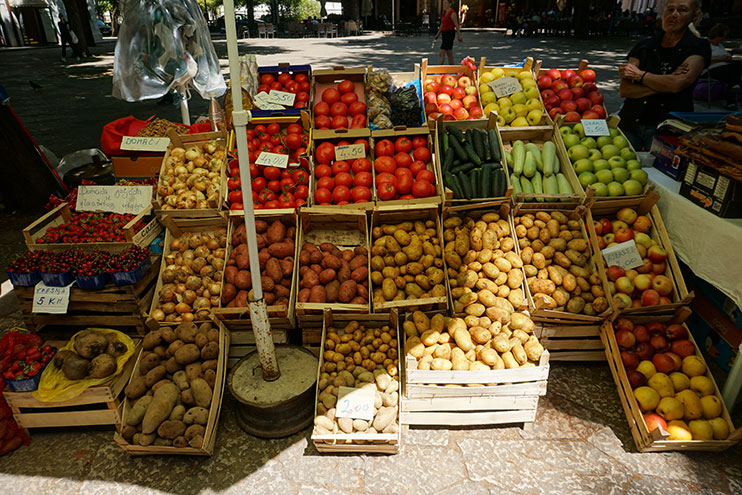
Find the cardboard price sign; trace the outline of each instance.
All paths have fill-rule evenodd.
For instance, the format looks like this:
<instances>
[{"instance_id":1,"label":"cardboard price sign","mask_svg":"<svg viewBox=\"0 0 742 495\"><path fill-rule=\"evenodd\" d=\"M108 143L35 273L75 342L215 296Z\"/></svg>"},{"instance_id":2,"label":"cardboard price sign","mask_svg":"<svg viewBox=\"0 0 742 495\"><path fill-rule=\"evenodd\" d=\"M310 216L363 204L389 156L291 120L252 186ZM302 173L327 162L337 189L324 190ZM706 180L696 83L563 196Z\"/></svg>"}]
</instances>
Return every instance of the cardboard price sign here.
<instances>
[{"instance_id":1,"label":"cardboard price sign","mask_svg":"<svg viewBox=\"0 0 742 495\"><path fill-rule=\"evenodd\" d=\"M338 399L336 407L336 417L346 417L354 419L372 420L374 416L374 404L375 392L372 390L340 386L338 394Z\"/></svg>"},{"instance_id":2,"label":"cardboard price sign","mask_svg":"<svg viewBox=\"0 0 742 495\"><path fill-rule=\"evenodd\" d=\"M32 312L37 313L66 314L68 309L70 293L70 286L64 287L52 287L46 286L43 282L39 282L35 287L34 294Z\"/></svg>"},{"instance_id":3,"label":"cardboard price sign","mask_svg":"<svg viewBox=\"0 0 742 495\"><path fill-rule=\"evenodd\" d=\"M335 147L335 156L336 160L353 160L366 157L365 148L364 144L359 143L357 144L338 146Z\"/></svg>"},{"instance_id":4,"label":"cardboard price sign","mask_svg":"<svg viewBox=\"0 0 742 495\"><path fill-rule=\"evenodd\" d=\"M280 168L286 168L288 164L288 155L281 154L262 151L254 163L258 165L269 166Z\"/></svg>"},{"instance_id":5,"label":"cardboard price sign","mask_svg":"<svg viewBox=\"0 0 742 495\"><path fill-rule=\"evenodd\" d=\"M522 87L517 78L511 77L502 77L487 83L493 90L498 98L506 97L514 93L522 90Z\"/></svg>"},{"instance_id":6,"label":"cardboard price sign","mask_svg":"<svg viewBox=\"0 0 742 495\"><path fill-rule=\"evenodd\" d=\"M584 132L586 136L592 136L596 137L601 136L609 136L610 132L606 120L602 119L582 119L581 122Z\"/></svg>"},{"instance_id":7,"label":"cardboard price sign","mask_svg":"<svg viewBox=\"0 0 742 495\"><path fill-rule=\"evenodd\" d=\"M607 267L613 266L615 265L627 270L638 267L643 265L643 261L636 247L636 242L632 239L606 248L601 251Z\"/></svg>"},{"instance_id":8,"label":"cardboard price sign","mask_svg":"<svg viewBox=\"0 0 742 495\"><path fill-rule=\"evenodd\" d=\"M296 95L293 93L275 90L271 90L268 95L268 102L278 105L289 106L293 106Z\"/></svg>"},{"instance_id":9,"label":"cardboard price sign","mask_svg":"<svg viewBox=\"0 0 742 495\"><path fill-rule=\"evenodd\" d=\"M258 107L263 110L283 110L285 108L272 102L268 93L264 92L260 92L254 96L253 100Z\"/></svg>"},{"instance_id":10,"label":"cardboard price sign","mask_svg":"<svg viewBox=\"0 0 742 495\"><path fill-rule=\"evenodd\" d=\"M144 209L152 203L152 196L153 186L98 186L82 185L78 187L78 193L76 206L77 211L97 211L112 212L122 214L138 214Z\"/></svg>"},{"instance_id":11,"label":"cardboard price sign","mask_svg":"<svg viewBox=\"0 0 742 495\"><path fill-rule=\"evenodd\" d=\"M166 137L147 137L123 136L121 146L120 145L121 150L130 151L140 151L161 152L165 152L170 143L170 139Z\"/></svg>"}]
</instances>

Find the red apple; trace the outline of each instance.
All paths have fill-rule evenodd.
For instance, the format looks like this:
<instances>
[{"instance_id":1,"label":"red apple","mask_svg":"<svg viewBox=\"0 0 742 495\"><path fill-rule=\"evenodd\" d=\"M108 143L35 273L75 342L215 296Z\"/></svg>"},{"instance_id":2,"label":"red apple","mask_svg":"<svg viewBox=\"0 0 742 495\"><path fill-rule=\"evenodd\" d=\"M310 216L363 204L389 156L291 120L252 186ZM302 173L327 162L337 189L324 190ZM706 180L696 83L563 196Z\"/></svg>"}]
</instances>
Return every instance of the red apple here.
<instances>
[{"instance_id":1,"label":"red apple","mask_svg":"<svg viewBox=\"0 0 742 495\"><path fill-rule=\"evenodd\" d=\"M634 238L634 231L629 228L619 228L615 233L615 241L618 243L626 242Z\"/></svg>"},{"instance_id":2,"label":"red apple","mask_svg":"<svg viewBox=\"0 0 742 495\"><path fill-rule=\"evenodd\" d=\"M452 115L454 111L453 107L449 104L448 103L444 103L439 105L439 111L444 115Z\"/></svg>"},{"instance_id":3,"label":"red apple","mask_svg":"<svg viewBox=\"0 0 742 495\"><path fill-rule=\"evenodd\" d=\"M672 302L669 297L665 296L660 296L659 305L668 305L672 303Z\"/></svg>"},{"instance_id":4,"label":"red apple","mask_svg":"<svg viewBox=\"0 0 742 495\"><path fill-rule=\"evenodd\" d=\"M672 341L671 346L671 350L673 353L678 355L681 359L691 355L695 355L695 346L690 340L686 339L680 339Z\"/></svg>"},{"instance_id":5,"label":"red apple","mask_svg":"<svg viewBox=\"0 0 742 495\"><path fill-rule=\"evenodd\" d=\"M653 306L659 304L659 295L656 290L652 289L647 289L642 292L641 296L641 300L642 306Z\"/></svg>"},{"instance_id":6,"label":"red apple","mask_svg":"<svg viewBox=\"0 0 742 495\"><path fill-rule=\"evenodd\" d=\"M668 356L664 353L658 353L653 356L652 361L656 368L657 372L664 373L669 375L675 369L675 363L672 358Z\"/></svg>"},{"instance_id":7,"label":"red apple","mask_svg":"<svg viewBox=\"0 0 742 495\"><path fill-rule=\"evenodd\" d=\"M440 83L436 81L432 80L431 80L427 82L426 81L425 90L427 92L432 92L436 93L438 92L440 87Z\"/></svg>"},{"instance_id":8,"label":"red apple","mask_svg":"<svg viewBox=\"0 0 742 495\"><path fill-rule=\"evenodd\" d=\"M658 263L653 263L652 266L652 272L657 275L659 275L664 273L666 268L666 264L665 262L662 262Z\"/></svg>"},{"instance_id":9,"label":"red apple","mask_svg":"<svg viewBox=\"0 0 742 495\"><path fill-rule=\"evenodd\" d=\"M647 342L641 342L636 346L636 351L641 360L651 360L654 355L655 355L655 351L653 347Z\"/></svg>"},{"instance_id":10,"label":"red apple","mask_svg":"<svg viewBox=\"0 0 742 495\"><path fill-rule=\"evenodd\" d=\"M604 99L603 95L599 92L596 91L588 94L588 99L590 100L593 105L602 105Z\"/></svg>"},{"instance_id":11,"label":"red apple","mask_svg":"<svg viewBox=\"0 0 742 495\"><path fill-rule=\"evenodd\" d=\"M648 216L643 215L639 215L632 226L633 229L639 232L647 233L651 229L652 225L651 221Z\"/></svg>"},{"instance_id":12,"label":"red apple","mask_svg":"<svg viewBox=\"0 0 742 495\"><path fill-rule=\"evenodd\" d=\"M594 70L590 69L584 69L579 73L580 77L584 80L585 83L592 83L596 78L596 74Z\"/></svg>"},{"instance_id":13,"label":"red apple","mask_svg":"<svg viewBox=\"0 0 742 495\"><path fill-rule=\"evenodd\" d=\"M454 87L450 85L446 84L443 84L439 89L439 94L444 93L450 96L452 96Z\"/></svg>"},{"instance_id":14,"label":"red apple","mask_svg":"<svg viewBox=\"0 0 742 495\"><path fill-rule=\"evenodd\" d=\"M560 104L560 108L566 112L567 113L572 112L576 112L577 108L577 107L576 103L572 100L563 100Z\"/></svg>"},{"instance_id":15,"label":"red apple","mask_svg":"<svg viewBox=\"0 0 742 495\"><path fill-rule=\"evenodd\" d=\"M668 339L678 340L687 339L688 337L688 333L687 329L684 325L680 324L672 324L666 327L666 335Z\"/></svg>"},{"instance_id":16,"label":"red apple","mask_svg":"<svg viewBox=\"0 0 742 495\"><path fill-rule=\"evenodd\" d=\"M559 90L556 94L562 102L566 101L571 100L573 99L573 95L571 91L567 88L566 88Z\"/></svg>"},{"instance_id":17,"label":"red apple","mask_svg":"<svg viewBox=\"0 0 742 495\"><path fill-rule=\"evenodd\" d=\"M625 317L617 318L613 325L616 332L624 330L627 331L631 331L634 329L634 325L632 321Z\"/></svg>"},{"instance_id":18,"label":"red apple","mask_svg":"<svg viewBox=\"0 0 742 495\"><path fill-rule=\"evenodd\" d=\"M670 358L673 362L673 371L678 371L681 369L682 365L682 358L678 355L673 352L666 352L665 355Z\"/></svg>"},{"instance_id":19,"label":"red apple","mask_svg":"<svg viewBox=\"0 0 742 495\"><path fill-rule=\"evenodd\" d=\"M658 335L665 335L666 331L666 327L662 322L655 321L646 324L647 330L651 336Z\"/></svg>"},{"instance_id":20,"label":"red apple","mask_svg":"<svg viewBox=\"0 0 742 495\"><path fill-rule=\"evenodd\" d=\"M475 106L472 106L468 109L470 116L474 118L475 119L479 119L483 117L483 112L482 108L477 105L473 105Z\"/></svg>"},{"instance_id":21,"label":"red apple","mask_svg":"<svg viewBox=\"0 0 742 495\"><path fill-rule=\"evenodd\" d=\"M582 86L586 94L589 94L593 92L598 91L598 88L596 84L592 82L584 82L586 83Z\"/></svg>"},{"instance_id":22,"label":"red apple","mask_svg":"<svg viewBox=\"0 0 742 495\"><path fill-rule=\"evenodd\" d=\"M429 115L433 113L438 111L438 105L434 102L430 102L432 103L426 103L425 106L425 111L426 115Z\"/></svg>"},{"instance_id":23,"label":"red apple","mask_svg":"<svg viewBox=\"0 0 742 495\"><path fill-rule=\"evenodd\" d=\"M666 250L660 246L656 245L653 245L648 248L647 254L652 263L660 263L665 261L667 256Z\"/></svg>"},{"instance_id":24,"label":"red apple","mask_svg":"<svg viewBox=\"0 0 742 495\"><path fill-rule=\"evenodd\" d=\"M467 76L462 76L460 77L459 77L457 82L458 86L464 88L468 87L472 85L472 79Z\"/></svg>"},{"instance_id":25,"label":"red apple","mask_svg":"<svg viewBox=\"0 0 742 495\"><path fill-rule=\"evenodd\" d=\"M559 107L555 107L551 109L548 111L550 118L555 121L556 115L565 115L566 112Z\"/></svg>"},{"instance_id":26,"label":"red apple","mask_svg":"<svg viewBox=\"0 0 742 495\"><path fill-rule=\"evenodd\" d=\"M478 104L477 96L473 95L466 95L463 99L464 108L469 109Z\"/></svg>"},{"instance_id":27,"label":"red apple","mask_svg":"<svg viewBox=\"0 0 742 495\"><path fill-rule=\"evenodd\" d=\"M568 81L570 88L574 88L581 87L585 84L583 78L578 75L574 75L569 78Z\"/></svg>"},{"instance_id":28,"label":"red apple","mask_svg":"<svg viewBox=\"0 0 742 495\"><path fill-rule=\"evenodd\" d=\"M606 112L605 108L601 105L600 104L596 104L591 107L591 111L597 114L598 118L602 119L606 118Z\"/></svg>"},{"instance_id":29,"label":"red apple","mask_svg":"<svg viewBox=\"0 0 742 495\"><path fill-rule=\"evenodd\" d=\"M581 118L580 114L575 111L568 111L565 115L565 119L564 117L565 122L578 122L582 119Z\"/></svg>"},{"instance_id":30,"label":"red apple","mask_svg":"<svg viewBox=\"0 0 742 495\"><path fill-rule=\"evenodd\" d=\"M449 104L450 104L454 111L458 110L458 109L463 107L463 104L460 99L455 99L455 98L451 100Z\"/></svg>"},{"instance_id":31,"label":"red apple","mask_svg":"<svg viewBox=\"0 0 742 495\"><path fill-rule=\"evenodd\" d=\"M429 103L436 103L437 101L437 94L434 92L430 91L425 93L424 97L424 101L426 104Z\"/></svg>"},{"instance_id":32,"label":"red apple","mask_svg":"<svg viewBox=\"0 0 742 495\"><path fill-rule=\"evenodd\" d=\"M545 99L551 97L556 96L555 92L553 90L549 89L544 89L546 90L541 91L541 95L543 99Z\"/></svg>"},{"instance_id":33,"label":"red apple","mask_svg":"<svg viewBox=\"0 0 742 495\"><path fill-rule=\"evenodd\" d=\"M657 275L652 281L652 288L660 295L667 296L671 294L673 290L672 281L667 277L663 275Z\"/></svg>"},{"instance_id":34,"label":"red apple","mask_svg":"<svg viewBox=\"0 0 742 495\"><path fill-rule=\"evenodd\" d=\"M452 112L448 114L443 114L443 120L446 121L454 121L456 120Z\"/></svg>"},{"instance_id":35,"label":"red apple","mask_svg":"<svg viewBox=\"0 0 742 495\"><path fill-rule=\"evenodd\" d=\"M649 413L644 416L644 421L648 431L650 432L658 428L662 430L667 430L667 425L666 421L662 417L655 413Z\"/></svg>"},{"instance_id":36,"label":"red apple","mask_svg":"<svg viewBox=\"0 0 742 495\"><path fill-rule=\"evenodd\" d=\"M570 69L566 69L561 71L561 79L567 81L571 78L571 77L576 75L576 72Z\"/></svg>"},{"instance_id":37,"label":"red apple","mask_svg":"<svg viewBox=\"0 0 742 495\"><path fill-rule=\"evenodd\" d=\"M451 98L450 94L441 92L437 96L437 101L438 105L450 103L451 99Z\"/></svg>"},{"instance_id":38,"label":"red apple","mask_svg":"<svg viewBox=\"0 0 742 495\"><path fill-rule=\"evenodd\" d=\"M597 221L593 221L593 227L595 231L595 232L599 237L602 233L602 223Z\"/></svg>"},{"instance_id":39,"label":"red apple","mask_svg":"<svg viewBox=\"0 0 742 495\"><path fill-rule=\"evenodd\" d=\"M643 265L639 267L636 268L636 271L641 274L648 274L652 272L652 265L651 261L647 258L646 257L643 261Z\"/></svg>"},{"instance_id":40,"label":"red apple","mask_svg":"<svg viewBox=\"0 0 742 495\"><path fill-rule=\"evenodd\" d=\"M557 69L550 69L546 71L546 75L548 75L551 79L555 81L560 79L561 77L560 71Z\"/></svg>"},{"instance_id":41,"label":"red apple","mask_svg":"<svg viewBox=\"0 0 742 495\"><path fill-rule=\"evenodd\" d=\"M580 112L584 112L588 110L591 106L591 103L589 99L583 97L575 100L575 102L577 105L577 110Z\"/></svg>"},{"instance_id":42,"label":"red apple","mask_svg":"<svg viewBox=\"0 0 742 495\"><path fill-rule=\"evenodd\" d=\"M585 96L585 93L582 87L572 87L571 90L574 99L576 100Z\"/></svg>"},{"instance_id":43,"label":"red apple","mask_svg":"<svg viewBox=\"0 0 742 495\"><path fill-rule=\"evenodd\" d=\"M607 246L603 237L599 237L598 240L598 248L601 250L605 248Z\"/></svg>"},{"instance_id":44,"label":"red apple","mask_svg":"<svg viewBox=\"0 0 742 495\"><path fill-rule=\"evenodd\" d=\"M465 120L469 117L469 113L466 109L462 107L454 111L454 117L458 120Z\"/></svg>"},{"instance_id":45,"label":"red apple","mask_svg":"<svg viewBox=\"0 0 742 495\"><path fill-rule=\"evenodd\" d=\"M569 89L569 87L566 81L556 80L552 83L552 84L550 89L556 93L563 89Z\"/></svg>"},{"instance_id":46,"label":"red apple","mask_svg":"<svg viewBox=\"0 0 742 495\"><path fill-rule=\"evenodd\" d=\"M649 342L652 347L658 352L665 352L668 348L668 341L664 336L660 335L655 335L651 337Z\"/></svg>"},{"instance_id":47,"label":"red apple","mask_svg":"<svg viewBox=\"0 0 742 495\"><path fill-rule=\"evenodd\" d=\"M639 357L636 352L632 351L622 351L620 355L625 368L628 370L634 370L638 365L640 361Z\"/></svg>"},{"instance_id":48,"label":"red apple","mask_svg":"<svg viewBox=\"0 0 742 495\"><path fill-rule=\"evenodd\" d=\"M449 86L453 88L457 86L457 77L451 74L447 74L443 76L441 80L443 85L445 85Z\"/></svg>"},{"instance_id":49,"label":"red apple","mask_svg":"<svg viewBox=\"0 0 742 495\"><path fill-rule=\"evenodd\" d=\"M626 273L624 269L619 266L615 265L611 265L606 271L608 278L614 282L620 278L625 276Z\"/></svg>"},{"instance_id":50,"label":"red apple","mask_svg":"<svg viewBox=\"0 0 742 495\"><path fill-rule=\"evenodd\" d=\"M612 222L608 219L604 218L600 220L600 221L603 227L602 230L603 234L612 233L613 231L613 226Z\"/></svg>"},{"instance_id":51,"label":"red apple","mask_svg":"<svg viewBox=\"0 0 742 495\"><path fill-rule=\"evenodd\" d=\"M591 110L587 110L582 113L582 119L587 120L593 120L600 119L600 118L599 114Z\"/></svg>"},{"instance_id":52,"label":"red apple","mask_svg":"<svg viewBox=\"0 0 742 495\"><path fill-rule=\"evenodd\" d=\"M635 325L633 331L637 342L649 342L650 336L645 326L643 325Z\"/></svg>"},{"instance_id":53,"label":"red apple","mask_svg":"<svg viewBox=\"0 0 742 495\"><path fill-rule=\"evenodd\" d=\"M619 346L624 349L630 349L636 344L636 339L633 333L629 330L624 329L616 332L616 339Z\"/></svg>"},{"instance_id":54,"label":"red apple","mask_svg":"<svg viewBox=\"0 0 742 495\"><path fill-rule=\"evenodd\" d=\"M634 369L627 371L627 376L631 386L633 390L634 389L644 385L647 380L644 374Z\"/></svg>"},{"instance_id":55,"label":"red apple","mask_svg":"<svg viewBox=\"0 0 742 495\"><path fill-rule=\"evenodd\" d=\"M561 101L558 96L554 95L542 98L544 99L544 103L547 107L550 106L553 108L558 106L562 102Z\"/></svg>"},{"instance_id":56,"label":"red apple","mask_svg":"<svg viewBox=\"0 0 742 495\"><path fill-rule=\"evenodd\" d=\"M466 95L466 93L463 87L456 87L452 89L451 95L453 99L463 99Z\"/></svg>"},{"instance_id":57,"label":"red apple","mask_svg":"<svg viewBox=\"0 0 742 495\"><path fill-rule=\"evenodd\" d=\"M552 83L553 83L553 79L547 75L543 75L538 77L537 81L539 90L544 90L551 87Z\"/></svg>"}]
</instances>

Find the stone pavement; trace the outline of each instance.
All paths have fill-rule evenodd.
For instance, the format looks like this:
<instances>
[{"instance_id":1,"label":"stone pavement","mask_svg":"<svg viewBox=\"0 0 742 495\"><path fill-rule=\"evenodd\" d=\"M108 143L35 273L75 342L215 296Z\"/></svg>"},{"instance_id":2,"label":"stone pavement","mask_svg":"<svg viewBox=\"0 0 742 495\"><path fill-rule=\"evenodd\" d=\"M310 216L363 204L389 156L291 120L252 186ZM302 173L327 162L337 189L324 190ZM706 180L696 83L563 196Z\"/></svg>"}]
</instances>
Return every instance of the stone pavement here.
<instances>
[{"instance_id":1,"label":"stone pavement","mask_svg":"<svg viewBox=\"0 0 742 495\"><path fill-rule=\"evenodd\" d=\"M404 430L402 452L395 456L319 454L310 443L308 430L285 439L266 441L247 435L237 427L233 400L226 394L214 455L209 459L178 457L133 458L113 443L111 428L90 428L32 431L32 444L0 459L0 494L180 494L391 494L599 494L742 494L741 446L720 453L637 453L607 365L552 363L547 395L540 400L537 420L529 432L517 427L431 429L412 428ZM13 106L36 138L59 155L81 148L97 147L102 124L124 115L178 117L177 108L157 106L154 102L126 103L110 98L113 43L95 48L96 60L65 66L58 61L58 48L0 51L0 81L11 93ZM261 66L280 62L309 63L318 67L367 65L405 72L424 55L436 63L437 53L430 49L431 37L395 38L373 34L355 38L287 40L246 40L240 43L240 53L256 53ZM546 66L573 67L584 57L596 68L609 111L618 109L616 66L635 40L627 39L568 40L564 39L507 39L494 32L464 32L465 46L456 45L456 56L486 56L494 63L513 63L528 55L543 59ZM22 249L20 231L27 219L0 215L0 228L4 233L3 254ZM3 330L19 321L19 313L0 318ZM194 114L206 112L207 105L193 99ZM736 425L742 424L742 407L732 416ZM224 41L215 42L221 57L226 56ZM41 90L33 91L27 80L43 85ZM720 386L726 374L717 371Z\"/></svg>"}]
</instances>

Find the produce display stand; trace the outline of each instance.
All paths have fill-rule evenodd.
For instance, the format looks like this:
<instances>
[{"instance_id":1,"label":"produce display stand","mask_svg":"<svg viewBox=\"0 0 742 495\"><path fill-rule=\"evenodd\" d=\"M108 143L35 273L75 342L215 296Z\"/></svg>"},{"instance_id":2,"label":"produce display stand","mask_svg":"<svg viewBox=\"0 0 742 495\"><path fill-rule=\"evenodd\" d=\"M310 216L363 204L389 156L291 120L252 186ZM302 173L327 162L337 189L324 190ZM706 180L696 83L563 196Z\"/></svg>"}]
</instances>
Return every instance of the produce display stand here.
<instances>
[{"instance_id":1,"label":"produce display stand","mask_svg":"<svg viewBox=\"0 0 742 495\"><path fill-rule=\"evenodd\" d=\"M668 434L659 428L649 432L644 420L642 412L635 397L622 361L612 322L608 319L601 328L601 338L605 347L605 352L610 369L618 389L618 394L632 433L637 449L641 452L694 451L722 451L738 443L742 438L742 427L735 430L726 406L722 401L722 416L729 426L730 436L725 440L667 440ZM631 321L637 324L659 321L666 323L681 323L687 328L686 320L692 312L686 305L677 309L676 313L669 315L661 315L627 316ZM714 383L714 393L721 401L721 394L713 377L707 367L705 375ZM687 338L694 343L696 351L695 355L705 361L690 331Z\"/></svg>"},{"instance_id":2,"label":"produce display stand","mask_svg":"<svg viewBox=\"0 0 742 495\"><path fill-rule=\"evenodd\" d=\"M424 95L424 85L428 76L447 75L453 75L462 74L467 76L472 80L472 84L478 84L478 80L476 71L471 70L471 68L465 65L428 65L428 58L423 58L421 64L420 79ZM426 119L431 133L435 131L437 123L435 119ZM481 108L481 102L479 96L477 96L477 103ZM420 102L424 113L424 101Z\"/></svg>"},{"instance_id":3,"label":"produce display stand","mask_svg":"<svg viewBox=\"0 0 742 495\"><path fill-rule=\"evenodd\" d=\"M152 267L136 284L130 285L116 286L110 283L100 290L84 290L75 286L71 287L67 314L52 314L32 313L35 287L13 287L28 331L39 332L43 326L94 326L119 327L135 330L140 335L146 334L145 315L151 306L156 287L156 283L160 269L161 257L152 257Z\"/></svg>"},{"instance_id":4,"label":"produce display stand","mask_svg":"<svg viewBox=\"0 0 742 495\"><path fill-rule=\"evenodd\" d=\"M324 453L342 453L346 452L398 454L402 441L401 436L402 431L400 418L402 381L400 375L397 375L400 380L399 398L396 419L399 428L397 433L374 433L370 434L354 432L349 434L341 432L328 435L321 435L312 433L311 438L318 451ZM359 318L355 315L341 314L334 314L332 309L324 312L320 349L324 350L328 329L336 325L336 334L343 336L343 327L353 321L358 321L367 328L380 328L387 325L397 334L397 356L402 357L401 350L398 313L394 310L384 315L370 315ZM317 384L315 396L319 398L319 383L320 371L324 362L324 356L320 351L317 373ZM317 407L318 399L315 397L315 407L314 417L318 416Z\"/></svg>"},{"instance_id":5,"label":"produce display stand","mask_svg":"<svg viewBox=\"0 0 742 495\"><path fill-rule=\"evenodd\" d=\"M119 397L128 383L135 365L135 356L140 352L141 339L134 340L135 349L134 353L123 367L122 371L107 384L88 388L76 397L63 402L42 402L33 397L33 392L11 392L7 386L3 395L13 413L13 417L20 428L75 427L101 425L114 425L118 430L122 421L122 401ZM46 342L58 348L62 348L67 342Z\"/></svg>"},{"instance_id":6,"label":"produce display stand","mask_svg":"<svg viewBox=\"0 0 742 495\"><path fill-rule=\"evenodd\" d=\"M217 364L216 378L202 447L198 448L191 447L179 448L171 446L159 446L153 445L145 446L129 444L117 430L114 440L123 450L132 455L157 455L161 454L178 455L193 455L210 456L213 452L215 444L219 417L221 411L223 391L225 382L229 348L229 335L223 324L219 324L219 356ZM140 376L139 367L142 351L136 354L136 363L127 383ZM126 398L123 402L123 411L121 417L121 423L126 425L126 418L132 406L130 399Z\"/></svg>"}]
</instances>

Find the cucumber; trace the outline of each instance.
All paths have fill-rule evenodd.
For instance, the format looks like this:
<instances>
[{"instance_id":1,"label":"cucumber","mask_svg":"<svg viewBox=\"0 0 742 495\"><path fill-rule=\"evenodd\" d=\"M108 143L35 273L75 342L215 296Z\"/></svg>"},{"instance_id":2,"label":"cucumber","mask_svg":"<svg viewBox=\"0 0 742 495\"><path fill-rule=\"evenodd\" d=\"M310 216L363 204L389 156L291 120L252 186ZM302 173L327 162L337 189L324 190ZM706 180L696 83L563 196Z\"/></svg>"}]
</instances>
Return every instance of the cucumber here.
<instances>
[{"instance_id":1,"label":"cucumber","mask_svg":"<svg viewBox=\"0 0 742 495\"><path fill-rule=\"evenodd\" d=\"M513 159L512 154L511 152L506 150L505 153L504 159L505 159L506 166L508 166L512 171L513 169Z\"/></svg>"},{"instance_id":2,"label":"cucumber","mask_svg":"<svg viewBox=\"0 0 742 495\"><path fill-rule=\"evenodd\" d=\"M499 161L502 159L500 151L500 143L496 133L495 129L489 129L488 132L489 145L492 157L492 160Z\"/></svg>"},{"instance_id":3,"label":"cucumber","mask_svg":"<svg viewBox=\"0 0 742 495\"><path fill-rule=\"evenodd\" d=\"M481 181L479 189L481 198L487 198L491 197L491 193L494 189L491 184L493 180L492 176L493 172L493 168L491 164L487 163L482 166Z\"/></svg>"},{"instance_id":4,"label":"cucumber","mask_svg":"<svg viewBox=\"0 0 742 495\"><path fill-rule=\"evenodd\" d=\"M484 161L488 162L493 161L493 159L489 142L489 135L487 131L481 131L482 140L484 149Z\"/></svg>"},{"instance_id":5,"label":"cucumber","mask_svg":"<svg viewBox=\"0 0 742 495\"><path fill-rule=\"evenodd\" d=\"M472 189L472 199L484 197L481 194L481 178L482 168L476 168L469 173L469 177L470 185Z\"/></svg>"},{"instance_id":6,"label":"cucumber","mask_svg":"<svg viewBox=\"0 0 742 495\"><path fill-rule=\"evenodd\" d=\"M468 157L466 152L464 150L463 146L457 139L453 138L449 138L449 145L453 148L456 155L462 162L468 161Z\"/></svg>"},{"instance_id":7,"label":"cucumber","mask_svg":"<svg viewBox=\"0 0 742 495\"><path fill-rule=\"evenodd\" d=\"M534 194L539 194L539 195L543 194L543 189L542 178L541 173L537 171L531 180L532 186L533 184ZM544 202L544 198L536 198L536 201L540 202Z\"/></svg>"},{"instance_id":8,"label":"cucumber","mask_svg":"<svg viewBox=\"0 0 742 495\"><path fill-rule=\"evenodd\" d=\"M550 195L555 194L559 194L558 186L557 181L557 177L554 175L547 175L549 176L544 176L543 181L543 185L544 193ZM548 201L553 201L553 199L549 199Z\"/></svg>"},{"instance_id":9,"label":"cucumber","mask_svg":"<svg viewBox=\"0 0 742 495\"><path fill-rule=\"evenodd\" d=\"M487 162L482 164L482 167L489 166L493 169L501 169L502 167L502 165L500 163L496 162Z\"/></svg>"},{"instance_id":10,"label":"cucumber","mask_svg":"<svg viewBox=\"0 0 742 495\"><path fill-rule=\"evenodd\" d=\"M542 154L543 168L543 172L544 176L549 176L559 171L559 163L557 159L556 153L556 149L555 144L551 141L546 141L543 146L541 153Z\"/></svg>"},{"instance_id":11,"label":"cucumber","mask_svg":"<svg viewBox=\"0 0 742 495\"><path fill-rule=\"evenodd\" d=\"M442 168L443 173L447 171L453 166L454 158L454 151L452 148L448 148L444 153L441 169Z\"/></svg>"},{"instance_id":12,"label":"cucumber","mask_svg":"<svg viewBox=\"0 0 742 495\"><path fill-rule=\"evenodd\" d=\"M443 147L442 152L445 153L449 148L450 147L449 142L449 136L447 133L443 133Z\"/></svg>"},{"instance_id":13,"label":"cucumber","mask_svg":"<svg viewBox=\"0 0 742 495\"><path fill-rule=\"evenodd\" d=\"M529 178L533 177L537 171L537 167L535 159L531 151L526 151L523 169L523 175Z\"/></svg>"},{"instance_id":14,"label":"cucumber","mask_svg":"<svg viewBox=\"0 0 742 495\"><path fill-rule=\"evenodd\" d=\"M507 189L507 184L505 176L505 172L501 169L493 170L493 178L494 176L492 197L504 197Z\"/></svg>"},{"instance_id":15,"label":"cucumber","mask_svg":"<svg viewBox=\"0 0 742 495\"><path fill-rule=\"evenodd\" d=\"M461 143L465 146L468 142L469 145L473 146L473 132L470 130L464 133L466 140L464 143Z\"/></svg>"},{"instance_id":16,"label":"cucumber","mask_svg":"<svg viewBox=\"0 0 742 495\"><path fill-rule=\"evenodd\" d=\"M569 183L566 178L561 172L556 175L557 180L558 190L559 194L564 194L569 195L573 193L572 189ZM570 198L562 198L561 201L566 202L570 201Z\"/></svg>"},{"instance_id":17,"label":"cucumber","mask_svg":"<svg viewBox=\"0 0 742 495\"><path fill-rule=\"evenodd\" d=\"M469 178L465 173L459 173L456 175L461 185L462 195L463 193L463 199L472 199L472 190Z\"/></svg>"},{"instance_id":18,"label":"cucumber","mask_svg":"<svg viewBox=\"0 0 742 495\"><path fill-rule=\"evenodd\" d=\"M466 153L469 160L478 166L481 166L482 162L480 156L476 153L472 144L464 144L464 149Z\"/></svg>"},{"instance_id":19,"label":"cucumber","mask_svg":"<svg viewBox=\"0 0 742 495\"><path fill-rule=\"evenodd\" d=\"M520 182L523 194L533 194L534 190L533 186L531 182L527 177L523 176L521 177L520 178Z\"/></svg>"},{"instance_id":20,"label":"cucumber","mask_svg":"<svg viewBox=\"0 0 742 495\"><path fill-rule=\"evenodd\" d=\"M445 172L451 185L450 188L453 192L453 199L459 199L463 198L463 194L461 188L460 182L458 181L457 177L449 172Z\"/></svg>"},{"instance_id":21,"label":"cucumber","mask_svg":"<svg viewBox=\"0 0 742 495\"><path fill-rule=\"evenodd\" d=\"M510 177L510 181L513 188L513 196L522 193L522 189L519 178L513 174Z\"/></svg>"},{"instance_id":22,"label":"cucumber","mask_svg":"<svg viewBox=\"0 0 742 495\"><path fill-rule=\"evenodd\" d=\"M536 144L532 143L526 143L525 146L526 152L530 151L532 153L535 160L537 169L539 172L543 172L543 163L541 157L541 151Z\"/></svg>"},{"instance_id":23,"label":"cucumber","mask_svg":"<svg viewBox=\"0 0 742 495\"><path fill-rule=\"evenodd\" d=\"M477 129L470 130L471 135L472 133L473 146L476 153L480 158L481 160L486 161L482 139L482 137Z\"/></svg>"},{"instance_id":24,"label":"cucumber","mask_svg":"<svg viewBox=\"0 0 742 495\"><path fill-rule=\"evenodd\" d=\"M455 138L453 139L458 140L459 143L463 144L466 140L466 139L463 134L458 128L454 127L450 126L452 127L448 127L444 128L448 131L450 137Z\"/></svg>"},{"instance_id":25,"label":"cucumber","mask_svg":"<svg viewBox=\"0 0 742 495\"><path fill-rule=\"evenodd\" d=\"M520 176L523 172L525 161L526 156L525 147L522 141L516 140L512 146L512 166L513 172L516 176Z\"/></svg>"},{"instance_id":26,"label":"cucumber","mask_svg":"<svg viewBox=\"0 0 742 495\"><path fill-rule=\"evenodd\" d=\"M465 162L455 167L454 167L450 170L452 174L463 173L467 173L476 168L475 164L471 162Z\"/></svg>"}]
</instances>

